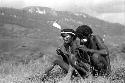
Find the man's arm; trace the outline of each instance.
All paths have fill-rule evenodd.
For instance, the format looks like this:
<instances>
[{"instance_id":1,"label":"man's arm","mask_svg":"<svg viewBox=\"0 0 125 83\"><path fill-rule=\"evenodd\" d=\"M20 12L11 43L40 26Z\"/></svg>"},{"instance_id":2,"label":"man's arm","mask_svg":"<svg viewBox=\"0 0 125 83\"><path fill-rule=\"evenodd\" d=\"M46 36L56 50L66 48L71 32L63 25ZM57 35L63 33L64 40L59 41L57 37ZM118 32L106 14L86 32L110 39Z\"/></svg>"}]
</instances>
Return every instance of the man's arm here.
<instances>
[{"instance_id":1,"label":"man's arm","mask_svg":"<svg viewBox=\"0 0 125 83\"><path fill-rule=\"evenodd\" d=\"M109 58L109 52L107 46L104 44L104 41L102 40L102 38L100 38L100 36L96 36L97 42L98 42L98 44L100 44L99 46L102 46L100 47L104 51L105 54L103 54L107 56L105 58L106 58L106 60L108 62L108 67L107 67L108 68L108 72L107 73L110 73L111 72L110 58ZM101 47L102 47L102 48Z\"/></svg>"},{"instance_id":2,"label":"man's arm","mask_svg":"<svg viewBox=\"0 0 125 83\"><path fill-rule=\"evenodd\" d=\"M97 53L107 55L109 54L108 48L107 47L104 43L104 42L101 37L97 35L98 36L95 36L96 41L97 43L97 47L98 45L100 49L98 50L97 51ZM95 52L96 52L96 51L95 51Z\"/></svg>"},{"instance_id":3,"label":"man's arm","mask_svg":"<svg viewBox=\"0 0 125 83\"><path fill-rule=\"evenodd\" d=\"M101 46L99 48L101 49L98 50L94 49L90 49L83 45L81 46L83 50L88 52L101 54L104 55L108 55L109 54L108 49L104 43L104 41L98 36L95 37L96 39L97 44L100 44L97 46Z\"/></svg>"}]
</instances>

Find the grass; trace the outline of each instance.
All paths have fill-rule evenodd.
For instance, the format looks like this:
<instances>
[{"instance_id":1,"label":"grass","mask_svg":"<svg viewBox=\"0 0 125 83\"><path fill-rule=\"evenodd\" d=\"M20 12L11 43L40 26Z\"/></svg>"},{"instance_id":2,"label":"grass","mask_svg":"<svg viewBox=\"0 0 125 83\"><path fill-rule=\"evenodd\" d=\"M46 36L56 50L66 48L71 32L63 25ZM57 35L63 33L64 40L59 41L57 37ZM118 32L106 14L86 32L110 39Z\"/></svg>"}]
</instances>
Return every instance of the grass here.
<instances>
[{"instance_id":1,"label":"grass","mask_svg":"<svg viewBox=\"0 0 125 83\"><path fill-rule=\"evenodd\" d=\"M57 37L58 31L49 24L48 26L47 21L49 21L52 19L58 19L60 23L60 25L63 25L62 28L66 25L73 28L72 24L75 25L79 25L79 23L74 24L72 20L67 23L67 21L60 20L63 18L70 18L76 20L81 18L81 16L79 17L74 17L74 15L66 13L67 12L58 12L60 16L55 18L55 17L50 18L50 16L37 16L37 17L26 12L22 10L13 9L5 8L1 8L0 11L6 13L6 16L0 15L0 30L1 34L0 49L1 50L6 52L8 51L12 52L14 49L14 47L19 46L20 42L24 42L24 46L29 46L29 48L31 48L35 46L37 47L41 47L43 52L43 47L44 48L48 50L44 50L44 52L48 53L48 56L47 54L43 56L39 57L39 54L36 53L36 51L33 51L33 55L32 55L25 49L19 49L14 51L14 53L10 54L5 54L3 55L0 50L0 82L1 83L42 83L41 79L43 76L44 71L50 66L51 62L52 56L54 53L55 48L51 47L53 48L47 47L52 45L53 44L56 48L57 44ZM117 52L116 48L114 52L112 49L110 56L111 60L112 72L112 74L110 78L101 78L103 77L94 78L91 76L84 80L79 77L78 78L74 78L74 80L70 80L71 73L70 69L68 74L67 75L61 71L60 67L56 66L53 70L51 74L47 77L45 82L51 82L56 83L54 82L65 83L115 83L121 83L122 79L124 79L124 75L125 75L124 71L125 67L125 63L124 58L125 60L124 54L125 56L125 45L122 50L122 53ZM82 23L92 24L92 26L96 27L95 30L97 29L98 32L103 35L102 32L106 31L106 34L114 38L110 39L106 39L108 40L112 40L108 42L110 42L114 41L118 43L118 40L122 41L122 36L124 42L124 26L115 24L109 24L100 20L98 20L94 18L89 17L89 18L78 20L84 22ZM2 38L11 38L8 40L2 40ZM41 41L35 42L37 41L36 37L38 40L42 39L45 41ZM10 16L13 15L19 16L17 18ZM24 36L28 36L30 38L23 38ZM19 40L15 40L16 38L14 37L19 37L16 39L21 39ZM116 34L117 32L121 32L120 34ZM9 25L3 25L7 23L8 24L9 22ZM100 27L101 25L102 29L101 31ZM105 28L105 27L109 27L110 28ZM114 36L118 35L118 37Z\"/></svg>"},{"instance_id":2,"label":"grass","mask_svg":"<svg viewBox=\"0 0 125 83\"><path fill-rule=\"evenodd\" d=\"M54 68L46 78L42 81L43 74L45 70L49 67L50 67L51 63L50 64L52 55L50 55L51 51L48 56L47 54L37 58L33 59L35 57L28 57L17 59L17 58L9 60L8 60L10 56L7 55L1 56L6 58L4 59L3 57L2 59L7 61L5 61L1 62L0 69L0 83L124 83L125 79L125 64L124 57L125 53L121 52L113 52L113 50L111 50L110 58L112 58L111 65L112 71L111 76L107 78L99 77L95 78L90 75L88 78L84 79L83 79L80 77L75 77L75 78L71 80L71 73L72 67L70 67L68 74L65 74L62 69L58 66L55 66ZM26 62L25 64L25 60L28 60L27 64ZM36 57L36 55L39 56L35 53L34 53Z\"/></svg>"}]
</instances>

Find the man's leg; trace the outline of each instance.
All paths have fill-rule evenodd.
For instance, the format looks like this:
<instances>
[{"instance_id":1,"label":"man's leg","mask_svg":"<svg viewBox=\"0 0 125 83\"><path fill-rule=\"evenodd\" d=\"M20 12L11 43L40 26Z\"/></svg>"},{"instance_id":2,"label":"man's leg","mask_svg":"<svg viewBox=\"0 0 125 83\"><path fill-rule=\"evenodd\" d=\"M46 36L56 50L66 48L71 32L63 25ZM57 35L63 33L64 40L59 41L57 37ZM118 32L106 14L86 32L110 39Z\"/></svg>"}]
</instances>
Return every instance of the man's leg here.
<instances>
[{"instance_id":1,"label":"man's leg","mask_svg":"<svg viewBox=\"0 0 125 83\"><path fill-rule=\"evenodd\" d=\"M100 69L101 67L102 69L103 65L100 61L99 59L100 55L95 53L91 56L91 64L93 68L92 67L92 72L93 76L98 76L100 73L101 72Z\"/></svg>"},{"instance_id":2,"label":"man's leg","mask_svg":"<svg viewBox=\"0 0 125 83\"><path fill-rule=\"evenodd\" d=\"M104 57L100 55L95 53L95 54L92 55L92 61L94 68L98 70L98 73L102 74L100 73L106 74L108 69L107 69L109 64L108 63L105 57Z\"/></svg>"},{"instance_id":3,"label":"man's leg","mask_svg":"<svg viewBox=\"0 0 125 83\"><path fill-rule=\"evenodd\" d=\"M111 71L111 68L109 55L107 55L106 58L108 64L107 65L107 75L110 75Z\"/></svg>"},{"instance_id":4,"label":"man's leg","mask_svg":"<svg viewBox=\"0 0 125 83\"><path fill-rule=\"evenodd\" d=\"M69 64L66 63L62 60L56 60L55 59L54 64L58 65L63 69L66 71L67 74L69 69Z\"/></svg>"},{"instance_id":5,"label":"man's leg","mask_svg":"<svg viewBox=\"0 0 125 83\"><path fill-rule=\"evenodd\" d=\"M74 60L70 60L70 62L71 66L75 68L80 75L80 76L84 78L87 74L89 70L90 69L87 69L86 65L82 63L80 63ZM73 71L73 75L75 72L76 71Z\"/></svg>"},{"instance_id":6,"label":"man's leg","mask_svg":"<svg viewBox=\"0 0 125 83\"><path fill-rule=\"evenodd\" d=\"M45 71L45 75L42 79L42 80L47 76L48 76L50 71L54 68L55 65L59 65L62 69L64 69L66 73L68 73L69 65L63 61L61 57L55 57L55 59L51 62L51 66L46 69Z\"/></svg>"},{"instance_id":7,"label":"man's leg","mask_svg":"<svg viewBox=\"0 0 125 83\"><path fill-rule=\"evenodd\" d=\"M54 68L55 64L54 63L50 63L52 64L46 69L45 70L45 71L41 80L44 81L44 80L48 75L49 77L49 72Z\"/></svg>"}]
</instances>

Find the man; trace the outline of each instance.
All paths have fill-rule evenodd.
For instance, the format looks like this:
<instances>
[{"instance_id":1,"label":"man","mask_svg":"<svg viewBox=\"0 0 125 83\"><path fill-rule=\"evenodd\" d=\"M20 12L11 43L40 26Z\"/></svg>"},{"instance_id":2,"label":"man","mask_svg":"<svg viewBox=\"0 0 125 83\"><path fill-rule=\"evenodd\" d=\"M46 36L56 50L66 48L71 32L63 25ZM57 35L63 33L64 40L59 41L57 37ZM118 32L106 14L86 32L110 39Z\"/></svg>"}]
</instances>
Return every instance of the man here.
<instances>
[{"instance_id":1,"label":"man","mask_svg":"<svg viewBox=\"0 0 125 83\"><path fill-rule=\"evenodd\" d=\"M84 78L89 70L86 66L86 65L83 64L85 63L80 63L82 64L78 63L78 59L80 58L77 58L78 52L77 48L79 47L79 42L77 42L76 37L75 31L72 29L63 29L61 32L61 36L62 36L64 41L63 45L59 48L58 47L57 54L62 56L64 61L76 69L80 75ZM73 76L75 73L75 71L73 71ZM60 55L63 54L65 55ZM66 58L67 56L67 60ZM60 53L61 52L63 53Z\"/></svg>"},{"instance_id":2,"label":"man","mask_svg":"<svg viewBox=\"0 0 125 83\"><path fill-rule=\"evenodd\" d=\"M79 26L76 30L77 37L79 38L81 43L80 42L81 46L80 48L84 51L85 51L89 54L90 58L90 62L91 66L95 69L92 69L92 73L95 77L95 75L100 75L109 74L110 70L111 70L110 65L109 53L108 50L103 41L98 35L92 35L93 31L92 30L89 26L85 25L81 25L83 26Z\"/></svg>"},{"instance_id":3,"label":"man","mask_svg":"<svg viewBox=\"0 0 125 83\"><path fill-rule=\"evenodd\" d=\"M53 66L58 65L63 69L64 69L66 73L68 73L69 67L70 64L75 70L73 72L74 77L75 76L77 75L75 69L76 71L77 70L79 74L83 77L85 76L88 71L87 67L84 67L86 66L82 63L83 64L82 67L78 66L76 63L77 59L75 55L76 55L77 51L76 53L76 49L78 46L78 42L76 40L76 35L74 30L72 29L65 29L61 30L61 35L63 39L64 42L62 46L61 44L61 46L56 49L58 50L56 50L58 55L55 56L54 58L55 58L52 62L52 66L51 66L47 69L45 70L45 74L49 75L49 71L50 71L55 67ZM44 77L43 78L44 80Z\"/></svg>"}]
</instances>

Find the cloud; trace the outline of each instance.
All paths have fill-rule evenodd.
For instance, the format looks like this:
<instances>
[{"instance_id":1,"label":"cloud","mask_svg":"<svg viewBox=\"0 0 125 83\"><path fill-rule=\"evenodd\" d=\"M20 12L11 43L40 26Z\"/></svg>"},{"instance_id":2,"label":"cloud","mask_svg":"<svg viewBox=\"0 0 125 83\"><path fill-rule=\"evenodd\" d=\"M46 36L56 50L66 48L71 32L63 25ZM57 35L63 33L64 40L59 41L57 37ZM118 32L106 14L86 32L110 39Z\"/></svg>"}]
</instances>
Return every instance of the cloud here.
<instances>
[{"instance_id":1,"label":"cloud","mask_svg":"<svg viewBox=\"0 0 125 83\"><path fill-rule=\"evenodd\" d=\"M79 12L77 11L82 11L91 15L95 17L97 17L104 20L112 22L118 22L123 23L125 22L124 18L125 20L125 15L122 14L125 14L125 0L1 0L0 3L0 7L4 6L5 8L6 6L9 7L20 8L30 6L40 6L49 7L59 10L66 10L75 11Z\"/></svg>"},{"instance_id":2,"label":"cloud","mask_svg":"<svg viewBox=\"0 0 125 83\"><path fill-rule=\"evenodd\" d=\"M115 23L119 23L125 25L125 0L116 0L108 2L105 3L101 3L97 5L89 7L91 8L89 9L93 12L96 12L91 14L94 14L92 15L100 19L110 22Z\"/></svg>"},{"instance_id":3,"label":"cloud","mask_svg":"<svg viewBox=\"0 0 125 83\"><path fill-rule=\"evenodd\" d=\"M121 0L123 1L117 1L113 2L112 0L112 2L104 3L97 5L93 7L91 7L91 10L93 10L97 12L98 13L112 13L125 12L125 1Z\"/></svg>"},{"instance_id":4,"label":"cloud","mask_svg":"<svg viewBox=\"0 0 125 83\"><path fill-rule=\"evenodd\" d=\"M19 8L23 8L25 5L24 1L20 0L1 0L0 3L0 7L6 7Z\"/></svg>"},{"instance_id":5,"label":"cloud","mask_svg":"<svg viewBox=\"0 0 125 83\"><path fill-rule=\"evenodd\" d=\"M97 16L97 18L102 19L109 22L115 23L119 23L125 25L125 12L123 13L104 13Z\"/></svg>"},{"instance_id":6,"label":"cloud","mask_svg":"<svg viewBox=\"0 0 125 83\"><path fill-rule=\"evenodd\" d=\"M17 8L16 7L20 8L28 6L44 6L53 8L58 9L66 9L64 10L68 9L72 9L74 8L75 10L75 7L80 8L87 8L87 9L91 8L91 10L99 12L110 10L109 11L113 10L112 9L117 7L117 11L118 10L120 9L121 11L120 7L122 3L123 5L122 5L123 7L121 8L123 8L125 4L123 4L125 2L125 0L1 0L0 5L1 6L6 6L13 7Z\"/></svg>"},{"instance_id":7,"label":"cloud","mask_svg":"<svg viewBox=\"0 0 125 83\"><path fill-rule=\"evenodd\" d=\"M25 0L25 5L28 6L34 5L41 6L55 7L62 7L66 5L73 4L72 2L74 1L70 0Z\"/></svg>"},{"instance_id":8,"label":"cloud","mask_svg":"<svg viewBox=\"0 0 125 83\"><path fill-rule=\"evenodd\" d=\"M56 7L56 8L59 7L64 7L70 5L74 6L72 5L76 6L74 5L81 6L89 6L103 3L106 3L110 1L117 1L115 0L1 0L2 4L7 4L11 5L9 4L16 5L12 3L17 3L22 2L20 4L23 2L26 4L22 6L34 6L32 5L41 6Z\"/></svg>"}]
</instances>

